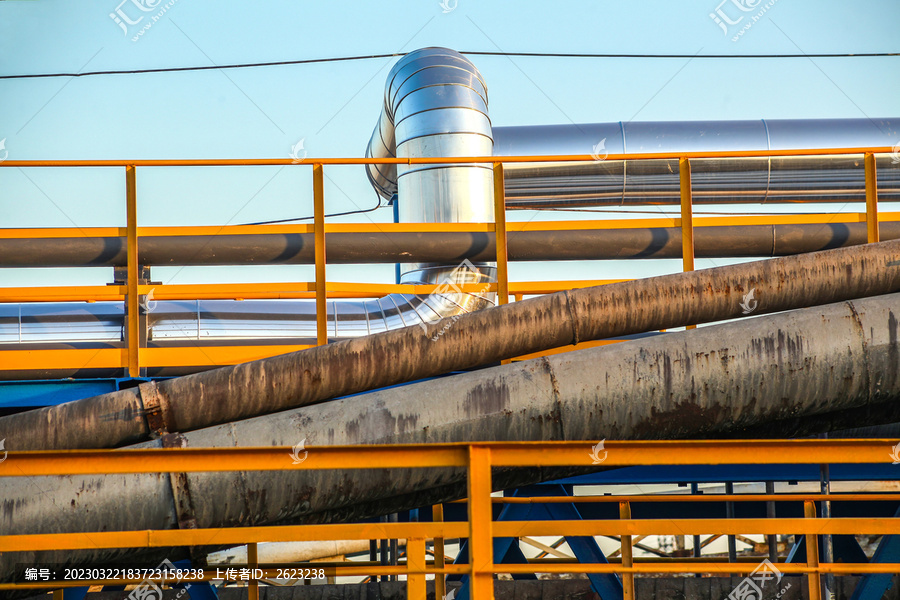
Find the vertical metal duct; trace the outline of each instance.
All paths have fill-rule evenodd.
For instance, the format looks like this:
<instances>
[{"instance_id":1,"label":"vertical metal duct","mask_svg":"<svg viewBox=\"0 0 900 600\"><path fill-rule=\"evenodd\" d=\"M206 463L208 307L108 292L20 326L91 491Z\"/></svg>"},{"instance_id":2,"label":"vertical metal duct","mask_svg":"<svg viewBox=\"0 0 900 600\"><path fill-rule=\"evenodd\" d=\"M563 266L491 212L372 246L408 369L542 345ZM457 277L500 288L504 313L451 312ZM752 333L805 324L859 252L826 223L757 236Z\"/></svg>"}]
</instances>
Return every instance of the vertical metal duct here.
<instances>
[{"instance_id":1,"label":"vertical metal duct","mask_svg":"<svg viewBox=\"0 0 900 600\"><path fill-rule=\"evenodd\" d=\"M396 157L402 158L468 156L489 156L493 154L492 126L488 114L487 86L477 68L458 52L445 48L431 47L409 53L395 65L388 75L382 112L369 143L366 156L375 158ZM412 223L491 222L494 218L492 196L493 176L490 164L463 164L393 165L371 165L367 166L369 179L380 195L387 199L398 193L400 222ZM437 283L449 272L446 265L420 263L406 266L401 282ZM468 276L469 281L492 278L494 269L484 262ZM464 295L456 301L467 302Z\"/></svg>"}]
</instances>

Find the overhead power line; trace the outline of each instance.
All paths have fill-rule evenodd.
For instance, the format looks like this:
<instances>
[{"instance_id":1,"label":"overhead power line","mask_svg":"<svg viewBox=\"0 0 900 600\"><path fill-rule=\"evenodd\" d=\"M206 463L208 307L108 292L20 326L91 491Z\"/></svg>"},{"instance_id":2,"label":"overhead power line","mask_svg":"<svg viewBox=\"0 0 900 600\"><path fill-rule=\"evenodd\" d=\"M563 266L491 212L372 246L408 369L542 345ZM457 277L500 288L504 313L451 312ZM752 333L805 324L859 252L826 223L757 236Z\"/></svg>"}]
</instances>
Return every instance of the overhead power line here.
<instances>
[{"instance_id":1,"label":"overhead power line","mask_svg":"<svg viewBox=\"0 0 900 600\"><path fill-rule=\"evenodd\" d=\"M893 57L900 56L900 52L868 53L775 54L708 54L704 55L678 54L562 53L511 52L463 51L462 54L480 56L526 57L547 58L582 58L586 59L607 58L618 59L622 58L633 59L783 59L806 58ZM389 53L341 57L220 65L157 68L149 69L93 71L76 73L48 73L0 75L0 80L63 77L81 77L105 75L120 75L234 69L353 61L400 57L407 53Z\"/></svg>"}]
</instances>

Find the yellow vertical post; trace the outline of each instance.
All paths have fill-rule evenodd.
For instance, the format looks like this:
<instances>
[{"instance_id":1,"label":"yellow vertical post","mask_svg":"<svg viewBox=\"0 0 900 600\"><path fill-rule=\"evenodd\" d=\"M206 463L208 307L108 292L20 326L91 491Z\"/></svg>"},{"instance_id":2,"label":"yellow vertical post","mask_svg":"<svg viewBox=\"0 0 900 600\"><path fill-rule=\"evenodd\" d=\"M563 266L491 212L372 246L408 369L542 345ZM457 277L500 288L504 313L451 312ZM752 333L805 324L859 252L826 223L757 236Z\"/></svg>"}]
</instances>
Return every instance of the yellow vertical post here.
<instances>
[{"instance_id":1,"label":"yellow vertical post","mask_svg":"<svg viewBox=\"0 0 900 600\"><path fill-rule=\"evenodd\" d=\"M445 544L443 538L434 538L434 567L443 569L445 566ZM446 597L446 575L443 573L435 573L435 590L434 592L436 600ZM443 511L443 504L435 504L432 510L432 518L433 522L443 522L444 518Z\"/></svg>"},{"instance_id":2,"label":"yellow vertical post","mask_svg":"<svg viewBox=\"0 0 900 600\"><path fill-rule=\"evenodd\" d=\"M469 548L469 556L471 572L470 579L470 597L479 600L494 600L493 588L492 519L490 449L483 446L469 445L468 484Z\"/></svg>"},{"instance_id":3,"label":"yellow vertical post","mask_svg":"<svg viewBox=\"0 0 900 600\"><path fill-rule=\"evenodd\" d=\"M689 159L682 157L679 161L680 193L681 221L682 237L683 263L683 272L694 271L694 248L692 214L692 196L691 169Z\"/></svg>"},{"instance_id":4,"label":"yellow vertical post","mask_svg":"<svg viewBox=\"0 0 900 600\"><path fill-rule=\"evenodd\" d=\"M497 293L498 305L509 303L508 260L507 241L507 229L505 199L504 169L503 164L498 162L493 164L494 210L495 231L497 266ZM500 364L510 364L510 359L503 359Z\"/></svg>"},{"instance_id":5,"label":"yellow vertical post","mask_svg":"<svg viewBox=\"0 0 900 600\"><path fill-rule=\"evenodd\" d=\"M692 196L691 169L689 159L680 157L679 162L680 194L681 222L683 265L683 272L694 271L694 248L692 210ZM685 329L695 329L697 325L688 325Z\"/></svg>"},{"instance_id":6,"label":"yellow vertical post","mask_svg":"<svg viewBox=\"0 0 900 600\"><path fill-rule=\"evenodd\" d=\"M64 589L55 589L52 594L53 600L63 600L64 598Z\"/></svg>"},{"instance_id":7,"label":"yellow vertical post","mask_svg":"<svg viewBox=\"0 0 900 600\"><path fill-rule=\"evenodd\" d=\"M407 556L407 596L407 600L426 600L426 577L424 572L426 567L425 548L425 539L408 539L406 544Z\"/></svg>"},{"instance_id":8,"label":"yellow vertical post","mask_svg":"<svg viewBox=\"0 0 900 600\"><path fill-rule=\"evenodd\" d=\"M136 198L136 177L134 165L127 165L126 170L126 241L127 245L126 316L127 321L126 336L128 363L128 373L130 377L140 377L139 346L140 339L139 328L140 324L138 286L140 275L138 261L137 217Z\"/></svg>"},{"instance_id":9,"label":"yellow vertical post","mask_svg":"<svg viewBox=\"0 0 900 600\"><path fill-rule=\"evenodd\" d=\"M323 165L316 162L313 166L314 235L315 257L316 309L317 345L324 345L328 343L327 324L326 266L325 227L324 194L324 180Z\"/></svg>"},{"instance_id":10,"label":"yellow vertical post","mask_svg":"<svg viewBox=\"0 0 900 600\"><path fill-rule=\"evenodd\" d=\"M622 566L630 569L633 565L633 558L632 537L629 535L621 535L621 548ZM623 597L624 600L634 600L635 596L634 591L634 573L622 573ZM619 507L620 519L631 520L631 512L630 503L626 501L619 503Z\"/></svg>"},{"instance_id":11,"label":"yellow vertical post","mask_svg":"<svg viewBox=\"0 0 900 600\"><path fill-rule=\"evenodd\" d=\"M816 534L807 534L806 539L807 565L812 569L818 569L819 565L818 540ZM817 571L808 574L808 580L809 596L812 600L821 598L820 576ZM816 509L814 501L804 501L804 518L816 518Z\"/></svg>"},{"instance_id":12,"label":"yellow vertical post","mask_svg":"<svg viewBox=\"0 0 900 600\"><path fill-rule=\"evenodd\" d=\"M507 230L505 200L504 168L502 163L494 163L493 170L495 229L497 264L498 304L505 304L509 302L508 268L507 235Z\"/></svg>"},{"instance_id":13,"label":"yellow vertical post","mask_svg":"<svg viewBox=\"0 0 900 600\"><path fill-rule=\"evenodd\" d=\"M251 572L258 567L258 548L257 543L249 543L247 546L247 562ZM248 583L248 600L259 600L259 585L258 580L251 578Z\"/></svg>"},{"instance_id":14,"label":"yellow vertical post","mask_svg":"<svg viewBox=\"0 0 900 600\"><path fill-rule=\"evenodd\" d=\"M875 157L873 153L865 153L864 161L865 173L866 218L867 226L867 243L880 242L880 236L878 218L878 208L876 166Z\"/></svg>"}]
</instances>

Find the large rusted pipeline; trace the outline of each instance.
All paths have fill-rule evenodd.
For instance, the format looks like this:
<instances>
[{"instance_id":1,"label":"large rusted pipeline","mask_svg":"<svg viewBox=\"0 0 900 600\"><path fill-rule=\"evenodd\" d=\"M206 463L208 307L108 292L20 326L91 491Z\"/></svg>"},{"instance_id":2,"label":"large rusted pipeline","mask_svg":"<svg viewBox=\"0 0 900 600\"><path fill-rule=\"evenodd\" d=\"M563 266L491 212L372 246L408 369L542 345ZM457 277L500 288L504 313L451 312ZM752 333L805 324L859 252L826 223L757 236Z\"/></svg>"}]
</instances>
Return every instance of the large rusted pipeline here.
<instances>
[{"instance_id":1,"label":"large rusted pipeline","mask_svg":"<svg viewBox=\"0 0 900 600\"><path fill-rule=\"evenodd\" d=\"M561 292L463 315L454 322L445 319L429 325L427 333L418 327L409 327L159 382L155 389L145 384L143 394L134 388L0 418L0 436L11 450L115 447L146 439L158 425L171 432L188 431L458 370L483 366L504 359L575 343L744 316L744 297L753 289L756 315L900 291L900 241L890 241ZM144 413L158 403L159 416L152 429Z\"/></svg>"},{"instance_id":2,"label":"large rusted pipeline","mask_svg":"<svg viewBox=\"0 0 900 600\"><path fill-rule=\"evenodd\" d=\"M316 458L316 445L427 442L701 438L804 435L839 428L892 421L900 411L900 293L743 320L532 360L365 394L169 437L167 442L189 447L234 446L291 446L306 438L310 465ZM452 469L378 469L362 471L330 470L180 474L173 484L165 474L0 478L0 530L7 535L52 532L172 529L180 522L209 528L299 522L326 522L363 518L465 496L464 472ZM0 553L0 581L9 577L12 565L63 562L74 564L149 561L177 557L181 550L157 549L142 555L136 550ZM566 475L565 469L494 470L495 489L536 482ZM590 447L586 441L584 468L591 468ZM23 436L25 432L8 432L7 444ZM159 448L163 439L139 445ZM884 461L889 461L890 444L886 443ZM285 467L292 457L284 451Z\"/></svg>"},{"instance_id":3,"label":"large rusted pipeline","mask_svg":"<svg viewBox=\"0 0 900 600\"><path fill-rule=\"evenodd\" d=\"M534 261L657 258L681 258L681 229L660 227L631 229L514 231L508 233L508 258L513 261ZM314 240L311 234L289 234L141 237L139 245L139 261L145 265L314 264ZM493 261L496 257L494 233L327 233L326 238L329 264L354 264L416 262L457 263L467 258L473 261ZM699 227L694 229L695 255L702 258L782 256L867 243L866 223L809 224ZM53 267L124 266L126 261L125 238L80 237L41 239L0 239L0 267ZM881 240L900 239L900 222L880 223Z\"/></svg>"}]
</instances>

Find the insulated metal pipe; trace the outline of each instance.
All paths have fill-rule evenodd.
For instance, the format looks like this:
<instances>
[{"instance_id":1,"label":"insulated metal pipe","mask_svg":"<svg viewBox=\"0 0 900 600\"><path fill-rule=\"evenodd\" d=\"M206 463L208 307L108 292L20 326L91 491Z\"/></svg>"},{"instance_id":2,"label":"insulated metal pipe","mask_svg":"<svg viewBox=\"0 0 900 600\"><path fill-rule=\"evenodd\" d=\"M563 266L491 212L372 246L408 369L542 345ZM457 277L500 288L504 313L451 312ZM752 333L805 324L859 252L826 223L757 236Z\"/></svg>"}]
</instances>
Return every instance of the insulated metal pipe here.
<instances>
[{"instance_id":1,"label":"insulated metal pipe","mask_svg":"<svg viewBox=\"0 0 900 600\"><path fill-rule=\"evenodd\" d=\"M447 48L429 47L410 52L396 63L387 77L383 109L367 148L366 156L377 158L397 157L403 158L489 156L493 153L492 127L488 112L487 86L475 65L458 52ZM400 223L490 222L494 220L492 164L467 164L389 165L367 164L368 177L378 193L389 198L397 194ZM427 271L445 271L449 265L423 262L404 265L400 282L428 281Z\"/></svg>"},{"instance_id":2,"label":"insulated metal pipe","mask_svg":"<svg viewBox=\"0 0 900 600\"><path fill-rule=\"evenodd\" d=\"M591 260L681 258L681 229L676 227L618 228L512 231L508 232L508 260L515 261ZM139 262L143 265L156 266L260 264L314 264L313 234L242 235L141 237ZM475 262L489 262L496 257L494 232L470 233L327 233L328 264L366 264L410 261L460 264L465 259ZM866 223L812 223L802 224L695 227L695 256L708 258L781 256L867 243ZM88 238L0 239L0 267L108 267L125 265L125 238ZM881 240L900 239L900 222L881 222L880 227Z\"/></svg>"},{"instance_id":3,"label":"insulated metal pipe","mask_svg":"<svg viewBox=\"0 0 900 600\"><path fill-rule=\"evenodd\" d=\"M662 122L627 122L509 127L494 127L494 153L498 156L558 155L595 155L596 161L577 163L508 164L505 170L506 206L518 208L552 208L608 205L679 204L678 158L641 160L605 160L608 154L674 153L695 151L788 150L837 148L894 147L900 139L900 118L847 119ZM863 155L691 159L693 204L816 202L862 202L866 198ZM889 155L877 156L879 200L900 200L900 165Z\"/></svg>"},{"instance_id":4,"label":"insulated metal pipe","mask_svg":"<svg viewBox=\"0 0 900 600\"><path fill-rule=\"evenodd\" d=\"M148 424L147 409L170 431L188 431L459 370L472 368L531 353L581 342L682 326L763 314L900 291L900 241L891 241L567 291L479 311L424 326L400 329L174 379L138 389L130 389L0 418L0 439L6 438L9 450L117 447L147 438L156 427Z\"/></svg>"},{"instance_id":5,"label":"insulated metal pipe","mask_svg":"<svg viewBox=\"0 0 900 600\"><path fill-rule=\"evenodd\" d=\"M172 436L139 445L143 447L292 446L305 438L311 462L317 445L425 442L661 439L808 435L835 425L852 426L891 421L900 413L900 293L743 320L642 340L572 352L394 388ZM226 473L159 474L0 478L0 528L7 536L23 533L170 529L187 522L202 528L361 519L466 496L463 470L429 469L320 470ZM178 556L186 549L149 549L3 553L0 557L0 580L8 580L14 564L62 563L75 566L92 562L109 565ZM566 469L495 469L495 490L568 475ZM18 449L26 431L7 431L8 448ZM592 468L586 445L584 469Z\"/></svg>"}]
</instances>

